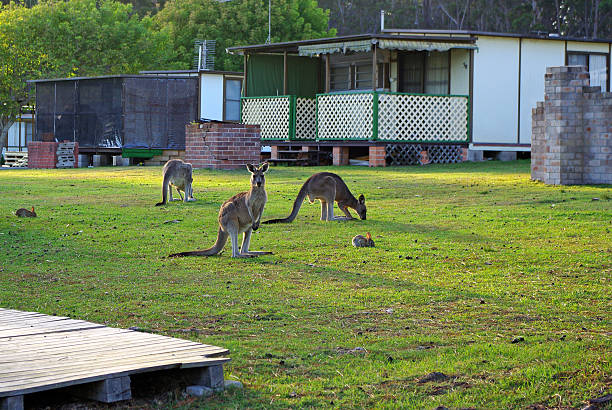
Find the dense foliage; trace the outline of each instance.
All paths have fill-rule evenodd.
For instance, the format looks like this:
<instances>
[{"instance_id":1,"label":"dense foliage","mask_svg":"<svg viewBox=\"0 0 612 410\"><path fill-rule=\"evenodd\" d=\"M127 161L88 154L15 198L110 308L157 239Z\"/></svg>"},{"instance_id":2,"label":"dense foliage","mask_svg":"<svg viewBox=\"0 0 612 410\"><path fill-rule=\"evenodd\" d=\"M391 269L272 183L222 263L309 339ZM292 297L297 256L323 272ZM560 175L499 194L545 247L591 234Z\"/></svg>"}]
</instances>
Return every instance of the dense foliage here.
<instances>
[{"instance_id":1,"label":"dense foliage","mask_svg":"<svg viewBox=\"0 0 612 410\"><path fill-rule=\"evenodd\" d=\"M11 124L17 111L27 100L26 80L45 78L133 73L142 70L173 66L174 54L166 28L153 30L151 17L140 18L132 12L132 6L109 0L71 0L43 2L29 8L12 3L0 9L0 121L3 131ZM7 134L2 132L4 138L0 138L1 147Z\"/></svg>"},{"instance_id":2,"label":"dense foliage","mask_svg":"<svg viewBox=\"0 0 612 410\"><path fill-rule=\"evenodd\" d=\"M241 58L224 53L225 48L233 46L265 43L268 36L268 2L264 0L249 0L222 2L215 0L172 0L167 2L163 10L154 17L159 28L170 27L179 61L187 68L191 66L194 53L194 39L217 39L217 48L215 68L226 70L242 70L242 62ZM316 0L273 0L271 10L271 27L270 34L271 42L289 41L334 36L336 31L328 28L328 12L318 7Z\"/></svg>"}]
</instances>

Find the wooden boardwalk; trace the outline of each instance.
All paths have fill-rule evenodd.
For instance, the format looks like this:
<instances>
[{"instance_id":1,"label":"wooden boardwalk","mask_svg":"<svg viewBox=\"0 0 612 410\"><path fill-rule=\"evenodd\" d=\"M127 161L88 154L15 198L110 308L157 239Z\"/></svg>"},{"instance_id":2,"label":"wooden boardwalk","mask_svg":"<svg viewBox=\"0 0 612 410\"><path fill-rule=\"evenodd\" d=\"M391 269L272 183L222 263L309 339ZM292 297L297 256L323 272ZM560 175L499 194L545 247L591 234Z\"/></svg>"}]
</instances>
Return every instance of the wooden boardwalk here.
<instances>
[{"instance_id":1,"label":"wooden boardwalk","mask_svg":"<svg viewBox=\"0 0 612 410\"><path fill-rule=\"evenodd\" d=\"M30 393L72 386L70 393L105 402L131 399L129 375L168 369L182 369L191 383L216 388L222 387L224 382L222 365L231 359L219 357L229 352L226 349L185 340L124 329L112 328L89 322L67 318L0 308L0 410L18 410L23 408L23 396Z\"/></svg>"}]
</instances>

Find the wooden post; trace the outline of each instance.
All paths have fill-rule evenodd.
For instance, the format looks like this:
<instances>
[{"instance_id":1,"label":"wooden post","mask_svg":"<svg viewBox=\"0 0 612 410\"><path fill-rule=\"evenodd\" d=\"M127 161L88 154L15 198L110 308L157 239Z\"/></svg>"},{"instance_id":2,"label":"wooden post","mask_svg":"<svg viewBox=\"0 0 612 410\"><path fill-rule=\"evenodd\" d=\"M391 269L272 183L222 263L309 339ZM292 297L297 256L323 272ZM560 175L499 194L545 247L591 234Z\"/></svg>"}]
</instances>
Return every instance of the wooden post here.
<instances>
[{"instance_id":1,"label":"wooden post","mask_svg":"<svg viewBox=\"0 0 612 410\"><path fill-rule=\"evenodd\" d=\"M324 55L325 63L325 93L329 93L330 91L330 57L329 53Z\"/></svg>"},{"instance_id":2,"label":"wooden post","mask_svg":"<svg viewBox=\"0 0 612 410\"><path fill-rule=\"evenodd\" d=\"M248 56L246 52L244 54L243 73L243 96L246 97L247 97L247 61Z\"/></svg>"},{"instance_id":3,"label":"wooden post","mask_svg":"<svg viewBox=\"0 0 612 410\"><path fill-rule=\"evenodd\" d=\"M377 45L373 43L373 48L372 75L372 87L373 91L376 91L378 83L378 74L377 53Z\"/></svg>"},{"instance_id":4,"label":"wooden post","mask_svg":"<svg viewBox=\"0 0 612 410\"><path fill-rule=\"evenodd\" d=\"M287 76L288 78L288 56L287 51L284 51L283 54L283 95L287 95L287 88L288 81Z\"/></svg>"},{"instance_id":5,"label":"wooden post","mask_svg":"<svg viewBox=\"0 0 612 410\"><path fill-rule=\"evenodd\" d=\"M24 404L23 395L19 395L15 396L4 397L0 398L0 410L24 410Z\"/></svg>"}]
</instances>

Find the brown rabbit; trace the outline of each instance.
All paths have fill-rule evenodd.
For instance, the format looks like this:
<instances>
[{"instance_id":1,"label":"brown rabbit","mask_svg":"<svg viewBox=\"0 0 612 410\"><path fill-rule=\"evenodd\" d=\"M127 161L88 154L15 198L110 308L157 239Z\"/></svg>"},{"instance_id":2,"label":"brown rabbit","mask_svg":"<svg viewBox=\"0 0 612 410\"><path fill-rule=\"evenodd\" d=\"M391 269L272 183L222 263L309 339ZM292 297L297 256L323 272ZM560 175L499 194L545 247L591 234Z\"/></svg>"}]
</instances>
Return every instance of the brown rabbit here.
<instances>
[{"instance_id":1,"label":"brown rabbit","mask_svg":"<svg viewBox=\"0 0 612 410\"><path fill-rule=\"evenodd\" d=\"M353 237L352 242L353 246L358 247L374 247L375 245L370 233L368 231L365 237L361 235L357 235Z\"/></svg>"},{"instance_id":2,"label":"brown rabbit","mask_svg":"<svg viewBox=\"0 0 612 410\"><path fill-rule=\"evenodd\" d=\"M31 211L23 208L18 209L15 213L17 217L36 217L37 215L34 209L32 206Z\"/></svg>"}]
</instances>

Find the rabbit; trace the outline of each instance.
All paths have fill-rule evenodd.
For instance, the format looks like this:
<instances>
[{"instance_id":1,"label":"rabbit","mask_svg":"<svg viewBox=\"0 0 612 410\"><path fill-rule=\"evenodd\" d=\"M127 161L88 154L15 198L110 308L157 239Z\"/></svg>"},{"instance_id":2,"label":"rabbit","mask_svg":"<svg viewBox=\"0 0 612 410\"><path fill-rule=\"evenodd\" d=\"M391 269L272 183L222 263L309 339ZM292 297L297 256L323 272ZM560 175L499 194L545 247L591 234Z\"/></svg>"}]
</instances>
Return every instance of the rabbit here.
<instances>
[{"instance_id":1,"label":"rabbit","mask_svg":"<svg viewBox=\"0 0 612 410\"><path fill-rule=\"evenodd\" d=\"M365 237L361 235L357 235L353 237L352 242L353 246L358 247L374 247L375 245L370 233L368 231Z\"/></svg>"},{"instance_id":2,"label":"rabbit","mask_svg":"<svg viewBox=\"0 0 612 410\"><path fill-rule=\"evenodd\" d=\"M18 209L15 213L17 217L36 217L37 215L34 209L32 206L31 211L23 208Z\"/></svg>"}]
</instances>

